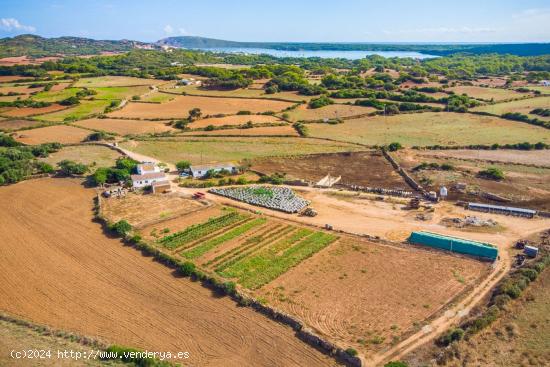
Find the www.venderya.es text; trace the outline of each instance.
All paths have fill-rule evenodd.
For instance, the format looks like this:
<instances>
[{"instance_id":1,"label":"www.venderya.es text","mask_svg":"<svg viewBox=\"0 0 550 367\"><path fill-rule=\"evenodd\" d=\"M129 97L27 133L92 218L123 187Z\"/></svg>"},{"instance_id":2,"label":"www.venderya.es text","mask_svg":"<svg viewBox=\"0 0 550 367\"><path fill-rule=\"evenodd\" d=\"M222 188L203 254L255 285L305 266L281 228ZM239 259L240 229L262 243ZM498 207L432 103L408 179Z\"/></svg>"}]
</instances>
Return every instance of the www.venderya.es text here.
<instances>
[{"instance_id":1,"label":"www.venderya.es text","mask_svg":"<svg viewBox=\"0 0 550 367\"><path fill-rule=\"evenodd\" d=\"M55 359L90 360L94 359L109 360L119 359L125 361L134 361L146 359L170 360L181 359L186 359L190 358L190 353L181 351L175 352L166 351L162 352L156 351L128 351L96 350L92 349L87 351L63 350L39 349L23 349L19 350L10 350L10 356L14 359Z\"/></svg>"}]
</instances>

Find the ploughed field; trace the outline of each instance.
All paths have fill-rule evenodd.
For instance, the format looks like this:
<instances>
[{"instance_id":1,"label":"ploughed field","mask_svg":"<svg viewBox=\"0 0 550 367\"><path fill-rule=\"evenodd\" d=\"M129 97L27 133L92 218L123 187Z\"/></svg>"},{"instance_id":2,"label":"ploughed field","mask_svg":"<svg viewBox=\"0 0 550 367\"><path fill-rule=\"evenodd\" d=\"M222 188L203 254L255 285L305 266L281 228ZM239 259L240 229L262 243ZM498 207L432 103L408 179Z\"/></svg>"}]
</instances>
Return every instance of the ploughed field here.
<instances>
[{"instance_id":1,"label":"ploughed field","mask_svg":"<svg viewBox=\"0 0 550 367\"><path fill-rule=\"evenodd\" d=\"M183 216L179 222L175 219L157 224L142 231L143 236L160 249L178 257L183 261L192 261L204 271L235 282L262 302L299 318L318 333L345 347L352 346L364 354L383 348L418 329L426 319L439 312L454 298L481 279L488 271L488 265L479 261L413 246L379 244L346 235L320 230L273 218L223 207L215 212L210 208L208 217L199 212Z\"/></svg>"},{"instance_id":2,"label":"ploughed field","mask_svg":"<svg viewBox=\"0 0 550 367\"><path fill-rule=\"evenodd\" d=\"M381 153L376 151L365 151L363 152L355 152L307 155L296 157L272 157L256 159L252 165L251 169L267 174L282 173L286 174L287 179L302 179L316 183L328 174L334 177L342 176L340 184L345 184L396 189L409 189L408 186Z\"/></svg>"},{"instance_id":3,"label":"ploughed field","mask_svg":"<svg viewBox=\"0 0 550 367\"><path fill-rule=\"evenodd\" d=\"M75 125L90 129L104 131L122 135L157 133L161 133L171 131L178 131L165 123L167 122L157 121L145 121L137 120L115 119L102 119L94 118L85 120L77 121Z\"/></svg>"},{"instance_id":4,"label":"ploughed field","mask_svg":"<svg viewBox=\"0 0 550 367\"><path fill-rule=\"evenodd\" d=\"M141 103L131 102L122 109L114 112L108 115L115 117L143 118L148 119L158 118L162 119L185 118L189 115L189 110L199 107L204 115L231 114L235 114L240 111L249 111L253 113L265 112L270 111L277 112L291 106L292 103L262 99L217 98L213 97L177 96L176 98L164 103Z\"/></svg>"},{"instance_id":5,"label":"ploughed field","mask_svg":"<svg viewBox=\"0 0 550 367\"><path fill-rule=\"evenodd\" d=\"M17 133L15 137L16 140L22 143L32 145L41 144L51 142L57 142L65 144L76 143L82 142L92 131L66 125L54 125L56 126L51 126L27 130L23 130Z\"/></svg>"},{"instance_id":6,"label":"ploughed field","mask_svg":"<svg viewBox=\"0 0 550 367\"><path fill-rule=\"evenodd\" d=\"M213 298L210 290L188 280L175 277L170 269L142 256L140 252L125 246L119 240L106 237L99 224L92 221L92 202L94 191L83 188L81 181L65 179L38 179L0 188L0 199L5 206L0 217L0 233L3 239L0 254L4 264L0 269L0 310L41 324L100 338L107 341L157 351L188 351L192 357L184 363L191 366L323 366L334 365L334 361L308 346L295 337L293 331L247 308L241 308L228 298Z\"/></svg>"}]
</instances>

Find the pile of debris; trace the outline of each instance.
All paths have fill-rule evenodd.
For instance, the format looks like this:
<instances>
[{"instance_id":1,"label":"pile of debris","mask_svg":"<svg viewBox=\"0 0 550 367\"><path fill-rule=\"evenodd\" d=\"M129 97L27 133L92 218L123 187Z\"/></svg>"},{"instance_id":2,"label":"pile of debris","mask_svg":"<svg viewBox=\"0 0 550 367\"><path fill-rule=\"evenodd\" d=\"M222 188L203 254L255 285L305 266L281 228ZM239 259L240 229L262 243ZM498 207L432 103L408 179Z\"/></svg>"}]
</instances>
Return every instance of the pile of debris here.
<instances>
[{"instance_id":1,"label":"pile of debris","mask_svg":"<svg viewBox=\"0 0 550 367\"><path fill-rule=\"evenodd\" d=\"M296 195L291 188L283 187L259 186L251 186L248 187L214 188L209 190L209 192L243 202L250 204L281 211L288 213L295 213L299 212L307 206L310 202Z\"/></svg>"},{"instance_id":2,"label":"pile of debris","mask_svg":"<svg viewBox=\"0 0 550 367\"><path fill-rule=\"evenodd\" d=\"M492 219L485 219L474 216L467 216L463 218L445 218L441 221L447 225L459 228L470 227L494 227L499 223Z\"/></svg>"}]
</instances>

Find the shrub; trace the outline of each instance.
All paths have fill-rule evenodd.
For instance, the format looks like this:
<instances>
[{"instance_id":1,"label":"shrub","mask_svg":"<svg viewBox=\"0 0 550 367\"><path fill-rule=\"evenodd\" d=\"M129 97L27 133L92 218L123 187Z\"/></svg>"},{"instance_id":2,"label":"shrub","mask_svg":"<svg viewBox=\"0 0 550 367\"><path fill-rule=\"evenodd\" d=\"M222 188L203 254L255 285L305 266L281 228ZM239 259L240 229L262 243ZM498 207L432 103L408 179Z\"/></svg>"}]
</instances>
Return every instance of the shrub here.
<instances>
[{"instance_id":1,"label":"shrub","mask_svg":"<svg viewBox=\"0 0 550 367\"><path fill-rule=\"evenodd\" d=\"M437 344L441 345L442 346L447 346L454 342L462 339L464 335L464 330L461 328L455 328L448 331L448 332L444 334L437 340Z\"/></svg>"},{"instance_id":2,"label":"shrub","mask_svg":"<svg viewBox=\"0 0 550 367\"><path fill-rule=\"evenodd\" d=\"M80 103L79 99L75 96L71 96L59 102L60 105L66 106L70 106L75 105Z\"/></svg>"},{"instance_id":3,"label":"shrub","mask_svg":"<svg viewBox=\"0 0 550 367\"><path fill-rule=\"evenodd\" d=\"M81 175L87 172L88 171L88 167L84 164L79 163L69 160L64 160L60 162L57 165L62 173L66 175Z\"/></svg>"},{"instance_id":4,"label":"shrub","mask_svg":"<svg viewBox=\"0 0 550 367\"><path fill-rule=\"evenodd\" d=\"M358 354L357 350L356 350L353 348L347 348L345 351L347 354L353 357L357 356Z\"/></svg>"},{"instance_id":5,"label":"shrub","mask_svg":"<svg viewBox=\"0 0 550 367\"><path fill-rule=\"evenodd\" d=\"M478 172L479 177L498 181L504 180L505 176L502 170L498 168L494 167L490 167L490 168Z\"/></svg>"},{"instance_id":6,"label":"shrub","mask_svg":"<svg viewBox=\"0 0 550 367\"><path fill-rule=\"evenodd\" d=\"M111 230L112 230L122 237L126 236L132 229L132 226L125 220L121 220L111 225Z\"/></svg>"},{"instance_id":7,"label":"shrub","mask_svg":"<svg viewBox=\"0 0 550 367\"><path fill-rule=\"evenodd\" d=\"M188 161L183 160L176 163L176 167L179 171L183 171L190 168L191 164L189 161Z\"/></svg>"},{"instance_id":8,"label":"shrub","mask_svg":"<svg viewBox=\"0 0 550 367\"><path fill-rule=\"evenodd\" d=\"M236 294L236 286L235 282L230 281L229 282L225 282L222 286L224 291L227 295L232 295Z\"/></svg>"},{"instance_id":9,"label":"shrub","mask_svg":"<svg viewBox=\"0 0 550 367\"><path fill-rule=\"evenodd\" d=\"M402 149L402 145L398 142L393 142L388 145L388 150L392 152Z\"/></svg>"},{"instance_id":10,"label":"shrub","mask_svg":"<svg viewBox=\"0 0 550 367\"><path fill-rule=\"evenodd\" d=\"M392 361L385 364L384 367L408 367L408 365L406 363L398 361Z\"/></svg>"},{"instance_id":11,"label":"shrub","mask_svg":"<svg viewBox=\"0 0 550 367\"><path fill-rule=\"evenodd\" d=\"M189 261L187 261L180 265L179 269L179 273L184 276L190 276L196 272L195 264Z\"/></svg>"},{"instance_id":12,"label":"shrub","mask_svg":"<svg viewBox=\"0 0 550 367\"><path fill-rule=\"evenodd\" d=\"M325 95L321 96L322 97L312 99L308 104L309 108L314 109L323 107L334 103L334 101Z\"/></svg>"},{"instance_id":13,"label":"shrub","mask_svg":"<svg viewBox=\"0 0 550 367\"><path fill-rule=\"evenodd\" d=\"M533 281L538 277L538 272L534 269L527 268L523 268L518 271L518 273L527 278L532 282Z\"/></svg>"}]
</instances>

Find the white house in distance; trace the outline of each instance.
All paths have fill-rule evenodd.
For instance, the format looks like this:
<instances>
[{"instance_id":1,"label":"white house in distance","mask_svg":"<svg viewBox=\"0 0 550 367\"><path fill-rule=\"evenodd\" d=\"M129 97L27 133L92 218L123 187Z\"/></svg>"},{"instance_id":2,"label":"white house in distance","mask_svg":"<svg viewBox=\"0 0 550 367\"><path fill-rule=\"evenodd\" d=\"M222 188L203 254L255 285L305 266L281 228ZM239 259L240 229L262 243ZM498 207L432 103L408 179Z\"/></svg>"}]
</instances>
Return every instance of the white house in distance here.
<instances>
[{"instance_id":1,"label":"white house in distance","mask_svg":"<svg viewBox=\"0 0 550 367\"><path fill-rule=\"evenodd\" d=\"M548 80L541 80L539 84L542 86L550 86L550 81Z\"/></svg>"},{"instance_id":2,"label":"white house in distance","mask_svg":"<svg viewBox=\"0 0 550 367\"><path fill-rule=\"evenodd\" d=\"M222 164L208 165L194 165L190 167L190 171L193 178L201 178L206 175L208 171L221 172L219 171L225 170L233 174L238 173L238 169L235 164L229 163L220 163Z\"/></svg>"},{"instance_id":3,"label":"white house in distance","mask_svg":"<svg viewBox=\"0 0 550 367\"><path fill-rule=\"evenodd\" d=\"M137 174L131 175L132 183L134 188L142 188L148 186L152 186L154 192L160 192L169 191L170 187L170 183L168 181L164 172L154 163L145 162L137 165Z\"/></svg>"}]
</instances>

